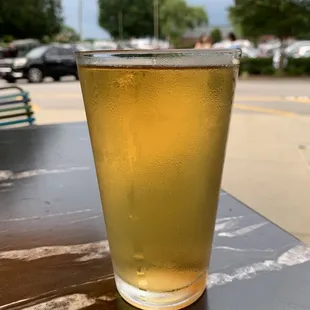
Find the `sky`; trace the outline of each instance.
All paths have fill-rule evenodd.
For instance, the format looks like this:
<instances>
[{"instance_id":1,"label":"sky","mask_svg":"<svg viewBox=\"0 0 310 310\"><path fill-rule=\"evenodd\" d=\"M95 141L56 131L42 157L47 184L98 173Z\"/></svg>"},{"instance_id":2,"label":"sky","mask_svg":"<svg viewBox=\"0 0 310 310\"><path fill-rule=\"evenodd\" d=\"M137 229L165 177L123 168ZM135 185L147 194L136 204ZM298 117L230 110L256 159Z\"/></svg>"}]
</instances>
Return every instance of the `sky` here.
<instances>
[{"instance_id":1,"label":"sky","mask_svg":"<svg viewBox=\"0 0 310 310\"><path fill-rule=\"evenodd\" d=\"M97 17L98 13L97 4L97 0L83 0L83 38L107 38L109 35L98 26ZM209 25L224 25L228 23L227 18L227 13L226 8L232 4L233 0L187 0L188 4L193 5L204 5L209 16ZM78 0L62 0L63 2L64 15L66 24L78 30Z\"/></svg>"}]
</instances>

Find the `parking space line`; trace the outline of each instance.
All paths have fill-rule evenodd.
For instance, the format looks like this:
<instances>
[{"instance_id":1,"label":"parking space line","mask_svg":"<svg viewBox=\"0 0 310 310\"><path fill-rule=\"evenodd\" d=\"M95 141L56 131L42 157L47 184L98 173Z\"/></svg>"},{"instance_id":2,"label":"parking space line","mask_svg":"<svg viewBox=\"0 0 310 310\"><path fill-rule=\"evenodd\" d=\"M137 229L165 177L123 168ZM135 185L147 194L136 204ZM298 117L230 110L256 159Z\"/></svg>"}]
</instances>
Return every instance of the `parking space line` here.
<instances>
[{"instance_id":1,"label":"parking space line","mask_svg":"<svg viewBox=\"0 0 310 310\"><path fill-rule=\"evenodd\" d=\"M39 106L37 104L33 103L31 103L32 109L35 113L36 111L40 110Z\"/></svg>"},{"instance_id":2,"label":"parking space line","mask_svg":"<svg viewBox=\"0 0 310 310\"><path fill-rule=\"evenodd\" d=\"M297 102L299 103L310 104L310 97L306 97L300 96L301 97L295 96L289 96L284 98L286 99L284 100L288 101Z\"/></svg>"},{"instance_id":3,"label":"parking space line","mask_svg":"<svg viewBox=\"0 0 310 310\"><path fill-rule=\"evenodd\" d=\"M279 96L280 97L272 96L253 96L247 97L241 96L237 96L236 95L235 100L240 101L247 101L263 102L261 101L268 102L279 102L284 100L284 98Z\"/></svg>"},{"instance_id":4,"label":"parking space line","mask_svg":"<svg viewBox=\"0 0 310 310\"><path fill-rule=\"evenodd\" d=\"M233 104L233 108L234 108L247 111L257 112L269 114L274 115L289 117L294 117L298 116L298 114L291 112L283 110L279 110L263 108L262 107L246 105L244 104L235 103Z\"/></svg>"},{"instance_id":5,"label":"parking space line","mask_svg":"<svg viewBox=\"0 0 310 310\"><path fill-rule=\"evenodd\" d=\"M250 102L248 101L257 102L289 102L287 101L302 103L310 104L310 97L306 96L286 96L280 97L282 96L277 97L273 96L274 97L266 96L253 96L249 97L237 96L236 95L235 100L244 102L242 101Z\"/></svg>"}]
</instances>

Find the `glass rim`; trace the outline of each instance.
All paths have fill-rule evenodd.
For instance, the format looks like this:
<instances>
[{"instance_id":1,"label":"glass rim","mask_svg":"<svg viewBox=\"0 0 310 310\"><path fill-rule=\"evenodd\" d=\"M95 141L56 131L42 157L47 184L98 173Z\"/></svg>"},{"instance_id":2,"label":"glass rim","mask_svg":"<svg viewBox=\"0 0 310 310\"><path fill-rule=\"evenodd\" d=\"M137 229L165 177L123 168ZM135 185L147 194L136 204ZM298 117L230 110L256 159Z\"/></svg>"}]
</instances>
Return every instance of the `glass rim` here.
<instances>
[{"instance_id":1,"label":"glass rim","mask_svg":"<svg viewBox=\"0 0 310 310\"><path fill-rule=\"evenodd\" d=\"M171 49L139 50L105 50L83 51L76 52L76 58L78 66L115 67L146 67L158 68L168 67L178 68L192 67L196 68L201 67L207 67L220 66L229 67L239 65L242 52L242 50L238 48L232 49Z\"/></svg>"},{"instance_id":2,"label":"glass rim","mask_svg":"<svg viewBox=\"0 0 310 310\"><path fill-rule=\"evenodd\" d=\"M154 54L152 55L175 54L185 54L189 55L191 54L195 55L222 54L229 54L236 57L241 57L242 50L239 48L227 48L195 49L143 49L121 50L122 49L116 50L97 50L77 51L74 53L78 56L86 56L90 54L96 55L100 54L107 55L131 55L131 56L135 55Z\"/></svg>"}]
</instances>

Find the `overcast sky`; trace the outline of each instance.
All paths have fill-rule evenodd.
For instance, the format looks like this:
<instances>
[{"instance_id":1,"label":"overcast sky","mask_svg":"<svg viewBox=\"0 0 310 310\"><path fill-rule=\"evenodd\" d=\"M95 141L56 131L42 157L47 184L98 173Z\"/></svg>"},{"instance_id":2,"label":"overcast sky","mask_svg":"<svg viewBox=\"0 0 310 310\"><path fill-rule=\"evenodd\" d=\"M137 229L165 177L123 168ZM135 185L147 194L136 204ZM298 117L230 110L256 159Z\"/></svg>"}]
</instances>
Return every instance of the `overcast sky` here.
<instances>
[{"instance_id":1,"label":"overcast sky","mask_svg":"<svg viewBox=\"0 0 310 310\"><path fill-rule=\"evenodd\" d=\"M98 9L97 11L97 0L83 0L83 28L84 38L88 37L95 38L103 38L108 36L98 25L97 20ZM234 0L187 0L188 3L194 5L204 5L209 15L209 19L210 25L220 25L227 24L227 14L226 9ZM65 19L66 24L75 28L76 30L78 27L78 0L63 0L63 4Z\"/></svg>"}]
</instances>

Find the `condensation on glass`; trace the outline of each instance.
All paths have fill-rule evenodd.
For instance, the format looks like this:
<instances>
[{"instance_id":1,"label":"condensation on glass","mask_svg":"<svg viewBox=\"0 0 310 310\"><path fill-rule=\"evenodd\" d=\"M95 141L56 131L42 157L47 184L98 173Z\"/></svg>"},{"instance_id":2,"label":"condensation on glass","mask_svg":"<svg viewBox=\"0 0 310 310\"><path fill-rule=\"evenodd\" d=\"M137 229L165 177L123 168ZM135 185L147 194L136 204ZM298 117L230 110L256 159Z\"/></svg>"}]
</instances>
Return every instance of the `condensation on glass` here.
<instances>
[{"instance_id":1,"label":"condensation on glass","mask_svg":"<svg viewBox=\"0 0 310 310\"><path fill-rule=\"evenodd\" d=\"M187 306L199 298L206 288L209 263L231 110L241 50L154 50L148 51L109 51L83 52L77 54L79 73L94 157L117 288L122 297L135 306L145 309L179 309Z\"/></svg>"}]
</instances>

